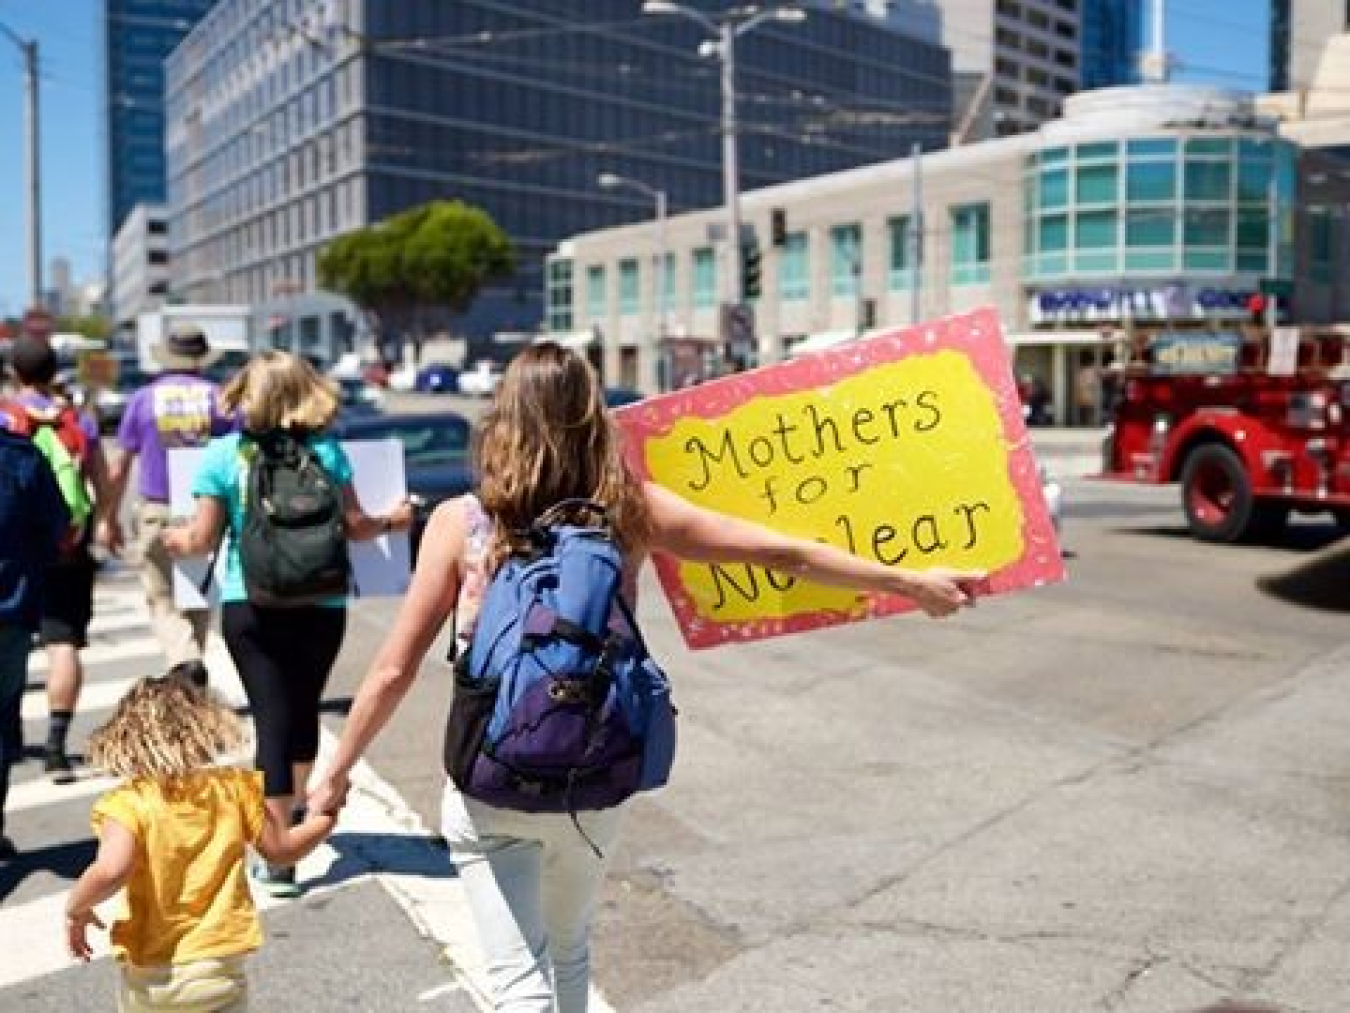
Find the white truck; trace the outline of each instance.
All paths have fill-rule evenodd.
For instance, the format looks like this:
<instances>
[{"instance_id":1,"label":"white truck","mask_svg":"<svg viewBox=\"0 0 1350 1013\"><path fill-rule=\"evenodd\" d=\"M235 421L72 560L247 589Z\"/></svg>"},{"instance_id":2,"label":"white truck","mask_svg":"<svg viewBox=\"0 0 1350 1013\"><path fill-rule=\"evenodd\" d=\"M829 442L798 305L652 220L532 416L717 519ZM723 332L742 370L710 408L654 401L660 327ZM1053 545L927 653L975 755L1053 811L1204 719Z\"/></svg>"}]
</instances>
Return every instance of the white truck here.
<instances>
[{"instance_id":1,"label":"white truck","mask_svg":"<svg viewBox=\"0 0 1350 1013\"><path fill-rule=\"evenodd\" d=\"M207 304L164 305L160 310L143 313L138 317L136 338L138 363L143 372L149 374L161 372L163 368L154 356L153 349L176 324L193 324L201 328L213 350L219 354L212 371L221 375L229 375L246 362L252 352L249 307L241 305Z\"/></svg>"}]
</instances>

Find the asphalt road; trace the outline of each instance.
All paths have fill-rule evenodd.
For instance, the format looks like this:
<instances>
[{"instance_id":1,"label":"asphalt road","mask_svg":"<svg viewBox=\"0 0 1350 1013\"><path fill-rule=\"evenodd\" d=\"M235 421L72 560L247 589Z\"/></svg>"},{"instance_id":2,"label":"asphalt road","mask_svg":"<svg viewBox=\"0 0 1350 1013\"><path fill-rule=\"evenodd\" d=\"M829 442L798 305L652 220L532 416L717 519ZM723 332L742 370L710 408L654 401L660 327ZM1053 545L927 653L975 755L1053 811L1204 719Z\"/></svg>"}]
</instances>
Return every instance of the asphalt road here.
<instances>
[{"instance_id":1,"label":"asphalt road","mask_svg":"<svg viewBox=\"0 0 1350 1013\"><path fill-rule=\"evenodd\" d=\"M1225 999L1265 1004L1289 1013L1343 1013L1350 1005L1350 734L1350 659L1345 612L1316 610L1261 591L1259 578L1346 566L1327 523L1301 522L1281 546L1207 547L1185 536L1175 491L1067 479L1067 582L994 600L944 623L910 616L693 654L684 650L658 588L648 582L639 605L647 635L675 678L682 740L672 785L635 803L603 897L594 952L597 980L610 1006L623 1012L824 1010L887 1013L1190 1013ZM262 1009L468 1009L458 969L467 920L419 918L454 881L414 820L385 818L381 797L362 792L364 806L308 869L317 886L303 901L267 910L269 944L256 967ZM0 1011L106 1009L109 966L65 970L54 943L63 891L91 854L86 815L95 785L49 790L32 763L23 765L9 829L26 853L0 897ZM450 690L441 637L410 697L367 757L376 773L433 828L442 784L438 755ZM74 740L79 743L153 651L130 574L116 574ZM353 607L347 643L323 706L333 733L398 604L366 598ZM396 396L394 408L429 403L475 414L483 402ZM31 741L42 733L37 709L27 724ZM364 876L391 856L394 872ZM36 674L24 710L41 698Z\"/></svg>"},{"instance_id":2,"label":"asphalt road","mask_svg":"<svg viewBox=\"0 0 1350 1013\"><path fill-rule=\"evenodd\" d=\"M1317 519L1297 525L1287 545L1214 547L1186 537L1174 490L1070 480L1065 535L1067 582L981 603L975 611L942 623L911 616L694 654L684 650L657 587L647 585L640 608L653 649L669 663L681 709L681 751L671 786L636 803L600 911L595 954L598 981L614 1008L649 1013L711 1009L1042 1013L1187 1011L1224 999L1263 1001L1293 1013L1341 1013L1350 997L1350 971L1342 958L1350 938L1350 662L1344 613L1303 608L1261 593L1258 577L1288 571L1332 540L1333 529ZM411 696L369 758L432 827L441 783L437 759L450 685L438 644ZM353 617L351 643L332 685L333 711L351 694L392 613L388 603L363 603Z\"/></svg>"}]
</instances>

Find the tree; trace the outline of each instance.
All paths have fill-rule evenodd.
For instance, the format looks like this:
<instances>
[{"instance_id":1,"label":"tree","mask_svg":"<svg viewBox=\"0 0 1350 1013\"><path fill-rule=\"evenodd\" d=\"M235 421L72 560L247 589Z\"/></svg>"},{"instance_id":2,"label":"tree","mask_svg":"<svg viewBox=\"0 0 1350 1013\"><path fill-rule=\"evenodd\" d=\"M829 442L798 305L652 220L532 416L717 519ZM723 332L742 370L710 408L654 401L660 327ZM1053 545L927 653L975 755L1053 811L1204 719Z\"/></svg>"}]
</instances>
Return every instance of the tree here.
<instances>
[{"instance_id":1,"label":"tree","mask_svg":"<svg viewBox=\"0 0 1350 1013\"><path fill-rule=\"evenodd\" d=\"M468 310L484 284L510 276L514 272L516 259L513 243L485 211L458 201L436 201L411 208L374 225L342 235L323 249L318 261L319 282L326 288L347 295L375 322L386 338L401 333L410 335L419 349L428 313L444 310L459 316Z\"/></svg>"},{"instance_id":2,"label":"tree","mask_svg":"<svg viewBox=\"0 0 1350 1013\"><path fill-rule=\"evenodd\" d=\"M92 314L81 316L72 315L59 317L55 322L54 330L65 333L77 333L92 339L107 340L111 334L112 328L111 321L105 316Z\"/></svg>"}]
</instances>

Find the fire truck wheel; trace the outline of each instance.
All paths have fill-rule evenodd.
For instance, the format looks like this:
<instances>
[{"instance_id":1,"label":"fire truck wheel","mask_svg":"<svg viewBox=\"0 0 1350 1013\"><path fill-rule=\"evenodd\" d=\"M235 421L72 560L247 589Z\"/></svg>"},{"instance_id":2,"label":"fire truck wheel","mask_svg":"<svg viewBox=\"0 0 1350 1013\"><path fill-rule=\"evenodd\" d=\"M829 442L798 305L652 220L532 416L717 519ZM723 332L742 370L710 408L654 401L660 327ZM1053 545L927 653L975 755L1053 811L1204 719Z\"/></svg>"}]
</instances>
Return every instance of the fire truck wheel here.
<instances>
[{"instance_id":1,"label":"fire truck wheel","mask_svg":"<svg viewBox=\"0 0 1350 1013\"><path fill-rule=\"evenodd\" d=\"M1181 480L1183 504L1189 528L1193 536L1204 541L1226 543L1236 542L1253 535L1258 513L1250 482L1240 457L1230 447L1217 443L1205 443L1189 453L1182 470Z\"/></svg>"}]
</instances>

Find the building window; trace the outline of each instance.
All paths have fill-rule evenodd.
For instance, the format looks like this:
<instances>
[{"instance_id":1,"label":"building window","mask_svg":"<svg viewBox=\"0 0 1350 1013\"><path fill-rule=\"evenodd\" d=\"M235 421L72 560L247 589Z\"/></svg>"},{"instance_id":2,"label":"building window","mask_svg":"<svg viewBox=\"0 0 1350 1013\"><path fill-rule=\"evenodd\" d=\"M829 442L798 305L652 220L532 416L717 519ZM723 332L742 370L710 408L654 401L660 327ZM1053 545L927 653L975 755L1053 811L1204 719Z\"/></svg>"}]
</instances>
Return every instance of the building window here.
<instances>
[{"instance_id":1,"label":"building window","mask_svg":"<svg viewBox=\"0 0 1350 1013\"><path fill-rule=\"evenodd\" d=\"M548 286L547 299L548 312L547 323L548 330L554 332L567 332L573 330L573 262L569 259L558 259L550 262L548 266L547 277Z\"/></svg>"},{"instance_id":2,"label":"building window","mask_svg":"<svg viewBox=\"0 0 1350 1013\"><path fill-rule=\"evenodd\" d=\"M603 265L592 265L587 268L586 301L586 310L588 318L595 320L604 318L607 312L606 283L606 273Z\"/></svg>"},{"instance_id":3,"label":"building window","mask_svg":"<svg viewBox=\"0 0 1350 1013\"><path fill-rule=\"evenodd\" d=\"M830 266L831 292L834 297L856 298L860 290L862 268L861 225L854 223L833 227L830 231Z\"/></svg>"},{"instance_id":4,"label":"building window","mask_svg":"<svg viewBox=\"0 0 1350 1013\"><path fill-rule=\"evenodd\" d=\"M640 296L639 265L637 259L630 258L619 261L619 313L625 316L634 315L639 312Z\"/></svg>"},{"instance_id":5,"label":"building window","mask_svg":"<svg viewBox=\"0 0 1350 1013\"><path fill-rule=\"evenodd\" d=\"M988 203L976 203L951 208L951 283L955 286L979 284L988 284L990 277L990 220Z\"/></svg>"},{"instance_id":6,"label":"building window","mask_svg":"<svg viewBox=\"0 0 1350 1013\"><path fill-rule=\"evenodd\" d=\"M665 253L663 260L662 286L660 310L664 313L673 310L678 304L676 284L676 256L671 253Z\"/></svg>"},{"instance_id":7,"label":"building window","mask_svg":"<svg viewBox=\"0 0 1350 1013\"><path fill-rule=\"evenodd\" d=\"M809 299L810 288L808 246L808 238L805 232L788 234L781 249L779 259L779 290L780 300L784 302L799 302Z\"/></svg>"},{"instance_id":8,"label":"building window","mask_svg":"<svg viewBox=\"0 0 1350 1013\"><path fill-rule=\"evenodd\" d=\"M1324 208L1314 208L1309 210L1309 254L1311 281L1320 284L1330 284L1333 280L1334 245L1333 222L1329 211Z\"/></svg>"},{"instance_id":9,"label":"building window","mask_svg":"<svg viewBox=\"0 0 1350 1013\"><path fill-rule=\"evenodd\" d=\"M714 254L712 248L704 247L693 251L691 304L696 309L706 309L716 305L716 278Z\"/></svg>"},{"instance_id":10,"label":"building window","mask_svg":"<svg viewBox=\"0 0 1350 1013\"><path fill-rule=\"evenodd\" d=\"M913 288L915 281L915 261L914 254L916 237L911 232L912 219L909 215L890 218L888 225L890 252L889 260L888 287L891 291L907 290Z\"/></svg>"}]
</instances>

